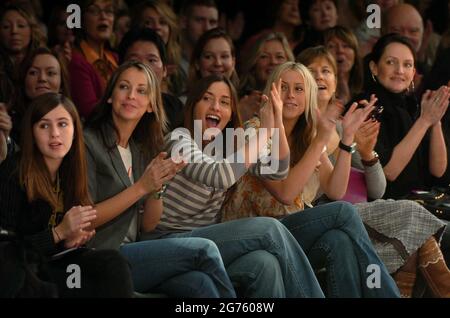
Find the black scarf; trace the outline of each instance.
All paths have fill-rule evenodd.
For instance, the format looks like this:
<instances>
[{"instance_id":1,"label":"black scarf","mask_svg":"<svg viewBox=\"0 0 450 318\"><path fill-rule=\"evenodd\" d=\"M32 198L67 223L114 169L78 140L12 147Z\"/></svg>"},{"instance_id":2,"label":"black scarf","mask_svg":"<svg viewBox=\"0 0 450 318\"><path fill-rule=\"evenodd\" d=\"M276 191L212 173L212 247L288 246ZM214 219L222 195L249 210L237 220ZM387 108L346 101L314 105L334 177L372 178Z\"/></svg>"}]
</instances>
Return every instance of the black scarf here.
<instances>
[{"instance_id":1,"label":"black scarf","mask_svg":"<svg viewBox=\"0 0 450 318\"><path fill-rule=\"evenodd\" d=\"M378 99L377 104L383 106L384 110L380 118L381 125L377 143L375 149L380 157L381 164L384 166L390 161L394 147L400 143L407 134L420 114L420 106L415 96L406 92L400 93L394 93L388 90L378 83L372 83L368 90L356 98L355 101L364 98L368 100L371 94L375 94ZM428 133L422 141L409 163L395 181L391 182L387 181L387 187L384 198L391 198L398 199L408 194L412 190L425 188L426 181L429 177L428 161L427 157L428 149Z\"/></svg>"}]
</instances>

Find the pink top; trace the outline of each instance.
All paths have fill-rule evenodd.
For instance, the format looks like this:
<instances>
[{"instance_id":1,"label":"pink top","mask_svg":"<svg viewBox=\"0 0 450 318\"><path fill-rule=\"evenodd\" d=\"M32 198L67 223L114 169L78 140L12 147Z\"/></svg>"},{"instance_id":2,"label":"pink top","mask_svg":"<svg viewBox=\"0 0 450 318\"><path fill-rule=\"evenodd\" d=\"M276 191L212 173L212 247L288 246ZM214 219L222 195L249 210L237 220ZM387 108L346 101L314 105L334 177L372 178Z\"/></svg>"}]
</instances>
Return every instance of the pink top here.
<instances>
[{"instance_id":1,"label":"pink top","mask_svg":"<svg viewBox=\"0 0 450 318\"><path fill-rule=\"evenodd\" d=\"M347 202L354 203L367 202L367 190L364 171L357 169L352 167L350 173L349 180L347 188L347 191L342 200Z\"/></svg>"}]
</instances>

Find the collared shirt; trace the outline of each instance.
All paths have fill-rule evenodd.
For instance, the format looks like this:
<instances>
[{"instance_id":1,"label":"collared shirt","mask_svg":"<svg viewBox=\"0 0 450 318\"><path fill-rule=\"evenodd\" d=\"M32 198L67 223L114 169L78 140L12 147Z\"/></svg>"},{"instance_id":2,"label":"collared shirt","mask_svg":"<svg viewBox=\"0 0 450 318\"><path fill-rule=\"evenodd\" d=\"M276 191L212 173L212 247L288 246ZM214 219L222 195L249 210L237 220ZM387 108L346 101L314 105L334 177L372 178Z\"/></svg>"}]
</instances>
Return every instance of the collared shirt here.
<instances>
[{"instance_id":1,"label":"collared shirt","mask_svg":"<svg viewBox=\"0 0 450 318\"><path fill-rule=\"evenodd\" d=\"M102 80L102 86L106 88L106 84L115 70L119 67L115 57L111 51L102 48L99 55L86 41L81 41L80 46L82 52L89 64L93 65L93 66Z\"/></svg>"}]
</instances>

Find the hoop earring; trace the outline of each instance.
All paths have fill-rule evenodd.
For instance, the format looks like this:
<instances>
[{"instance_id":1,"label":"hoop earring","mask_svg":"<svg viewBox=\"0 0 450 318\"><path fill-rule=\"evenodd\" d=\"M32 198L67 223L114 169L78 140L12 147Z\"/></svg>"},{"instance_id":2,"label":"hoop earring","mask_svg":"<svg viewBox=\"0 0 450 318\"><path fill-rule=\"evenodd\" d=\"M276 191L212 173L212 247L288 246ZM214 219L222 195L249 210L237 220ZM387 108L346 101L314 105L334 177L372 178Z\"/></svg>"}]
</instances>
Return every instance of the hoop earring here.
<instances>
[{"instance_id":1,"label":"hoop earring","mask_svg":"<svg viewBox=\"0 0 450 318\"><path fill-rule=\"evenodd\" d=\"M377 81L373 73L371 73L372 78L375 83L377 82Z\"/></svg>"}]
</instances>

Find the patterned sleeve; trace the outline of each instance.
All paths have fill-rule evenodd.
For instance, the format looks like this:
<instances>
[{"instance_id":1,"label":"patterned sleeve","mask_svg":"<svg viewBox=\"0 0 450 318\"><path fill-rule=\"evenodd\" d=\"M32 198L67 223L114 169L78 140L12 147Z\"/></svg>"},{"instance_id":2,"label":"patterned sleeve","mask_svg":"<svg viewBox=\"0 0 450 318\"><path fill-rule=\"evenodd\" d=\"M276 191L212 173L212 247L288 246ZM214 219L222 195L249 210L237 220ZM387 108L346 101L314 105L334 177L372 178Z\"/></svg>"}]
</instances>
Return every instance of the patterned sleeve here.
<instances>
[{"instance_id":1,"label":"patterned sleeve","mask_svg":"<svg viewBox=\"0 0 450 318\"><path fill-rule=\"evenodd\" d=\"M166 136L166 150L172 158L179 156L183 157L188 163L182 172L185 176L196 182L212 187L220 189L227 189L231 187L247 170L244 163L234 163L226 159L217 160L211 156L205 154L191 137L190 133L187 129L179 128Z\"/></svg>"}]
</instances>

